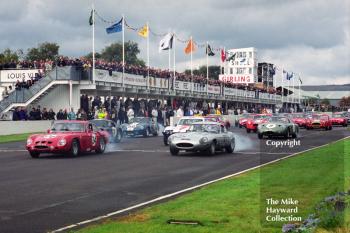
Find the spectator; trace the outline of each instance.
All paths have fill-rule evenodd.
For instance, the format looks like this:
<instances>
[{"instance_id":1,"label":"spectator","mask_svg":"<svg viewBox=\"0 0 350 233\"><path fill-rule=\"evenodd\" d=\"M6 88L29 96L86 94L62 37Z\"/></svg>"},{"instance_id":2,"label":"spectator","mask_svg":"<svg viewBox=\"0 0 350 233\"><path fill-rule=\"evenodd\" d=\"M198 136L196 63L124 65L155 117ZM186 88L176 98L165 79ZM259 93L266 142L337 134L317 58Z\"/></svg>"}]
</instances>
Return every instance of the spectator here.
<instances>
[{"instance_id":1,"label":"spectator","mask_svg":"<svg viewBox=\"0 0 350 233\"><path fill-rule=\"evenodd\" d=\"M50 108L48 114L48 120L55 120L55 117L56 115L52 108Z\"/></svg>"},{"instance_id":2,"label":"spectator","mask_svg":"<svg viewBox=\"0 0 350 233\"><path fill-rule=\"evenodd\" d=\"M76 120L76 115L73 108L72 107L70 113L69 111L67 118L68 116L68 120Z\"/></svg>"}]
</instances>

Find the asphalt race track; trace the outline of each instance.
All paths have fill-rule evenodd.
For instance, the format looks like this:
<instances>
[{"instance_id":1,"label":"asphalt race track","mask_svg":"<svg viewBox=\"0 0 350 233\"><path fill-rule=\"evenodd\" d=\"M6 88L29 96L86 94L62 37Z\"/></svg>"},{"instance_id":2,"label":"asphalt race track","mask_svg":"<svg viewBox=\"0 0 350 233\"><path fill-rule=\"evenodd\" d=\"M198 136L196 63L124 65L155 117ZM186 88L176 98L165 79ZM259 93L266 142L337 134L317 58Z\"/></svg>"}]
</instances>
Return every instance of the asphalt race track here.
<instances>
[{"instance_id":1,"label":"asphalt race track","mask_svg":"<svg viewBox=\"0 0 350 233\"><path fill-rule=\"evenodd\" d=\"M287 147L280 149L266 145L266 140L259 141L256 134L247 134L243 129L233 128L237 136L237 150L233 155L220 152L215 156L183 153L175 157L171 156L167 147L163 145L162 137L138 138L125 138L121 143L110 146L107 153L102 155L92 154L83 155L76 158L71 158L58 155L46 155L33 160L24 149L24 142L0 144L0 233L15 232L46 232L137 204L145 201L234 173L286 156L293 153L322 145L345 137L350 135L350 131L341 127L334 127L332 131L311 131L301 130L300 137L300 145L292 148Z\"/></svg>"}]
</instances>

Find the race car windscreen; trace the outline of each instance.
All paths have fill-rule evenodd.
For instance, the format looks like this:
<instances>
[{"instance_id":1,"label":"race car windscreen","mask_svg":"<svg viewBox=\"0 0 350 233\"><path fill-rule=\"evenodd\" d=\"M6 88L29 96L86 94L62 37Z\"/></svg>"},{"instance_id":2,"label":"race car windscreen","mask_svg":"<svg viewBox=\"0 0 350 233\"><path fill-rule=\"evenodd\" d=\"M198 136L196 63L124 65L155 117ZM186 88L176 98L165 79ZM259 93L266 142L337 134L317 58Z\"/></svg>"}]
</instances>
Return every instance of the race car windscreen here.
<instances>
[{"instance_id":1,"label":"race car windscreen","mask_svg":"<svg viewBox=\"0 0 350 233\"><path fill-rule=\"evenodd\" d=\"M51 129L52 132L65 132L69 131L74 132L83 132L84 130L84 125L80 123L66 123L61 122L57 123L54 123Z\"/></svg>"},{"instance_id":2,"label":"race car windscreen","mask_svg":"<svg viewBox=\"0 0 350 233\"><path fill-rule=\"evenodd\" d=\"M335 118L340 118L344 117L344 114L342 114L336 113L338 114L333 114L332 117Z\"/></svg>"},{"instance_id":3,"label":"race car windscreen","mask_svg":"<svg viewBox=\"0 0 350 233\"><path fill-rule=\"evenodd\" d=\"M288 118L284 117L271 117L269 121L272 122L278 122L289 123L289 122Z\"/></svg>"},{"instance_id":4,"label":"race car windscreen","mask_svg":"<svg viewBox=\"0 0 350 233\"><path fill-rule=\"evenodd\" d=\"M108 127L108 122L103 120L93 120L90 122L94 123L97 127Z\"/></svg>"},{"instance_id":5,"label":"race car windscreen","mask_svg":"<svg viewBox=\"0 0 350 233\"><path fill-rule=\"evenodd\" d=\"M189 125L197 122L201 122L203 120L194 118L192 119L183 119L179 120L178 125Z\"/></svg>"},{"instance_id":6,"label":"race car windscreen","mask_svg":"<svg viewBox=\"0 0 350 233\"><path fill-rule=\"evenodd\" d=\"M194 124L191 126L189 131L194 132L202 132L219 133L220 131L220 126L211 124Z\"/></svg>"},{"instance_id":7,"label":"race car windscreen","mask_svg":"<svg viewBox=\"0 0 350 233\"><path fill-rule=\"evenodd\" d=\"M133 118L129 120L129 124L134 123L146 123L150 120L147 118Z\"/></svg>"},{"instance_id":8,"label":"race car windscreen","mask_svg":"<svg viewBox=\"0 0 350 233\"><path fill-rule=\"evenodd\" d=\"M302 114L293 114L292 117L295 118L303 118L306 117Z\"/></svg>"}]
</instances>

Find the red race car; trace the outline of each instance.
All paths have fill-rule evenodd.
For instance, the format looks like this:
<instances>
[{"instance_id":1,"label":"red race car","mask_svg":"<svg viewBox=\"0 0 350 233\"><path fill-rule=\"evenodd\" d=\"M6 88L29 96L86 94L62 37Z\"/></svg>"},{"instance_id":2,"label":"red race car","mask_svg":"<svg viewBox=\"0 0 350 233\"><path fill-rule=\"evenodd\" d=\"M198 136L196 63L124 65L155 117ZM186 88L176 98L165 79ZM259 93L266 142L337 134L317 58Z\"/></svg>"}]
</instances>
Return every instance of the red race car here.
<instances>
[{"instance_id":1,"label":"red race car","mask_svg":"<svg viewBox=\"0 0 350 233\"><path fill-rule=\"evenodd\" d=\"M247 133L248 133L252 132L250 131L257 132L258 123L259 124L260 124L268 122L269 118L270 118L271 114L257 114L252 118L247 120L246 125L246 129Z\"/></svg>"},{"instance_id":2,"label":"red race car","mask_svg":"<svg viewBox=\"0 0 350 233\"><path fill-rule=\"evenodd\" d=\"M313 115L307 119L306 128L307 130L314 129L318 129L322 128L326 130L331 130L332 128L332 124L329 116L324 114L320 114L322 115Z\"/></svg>"},{"instance_id":3,"label":"red race car","mask_svg":"<svg viewBox=\"0 0 350 233\"><path fill-rule=\"evenodd\" d=\"M87 121L55 121L50 130L48 130L47 134L35 134L30 136L27 140L26 148L30 154L34 158L38 158L41 153L67 153L72 156L76 156L83 152L89 152L94 151L97 153L104 153L109 136L108 132L100 130L92 123Z\"/></svg>"},{"instance_id":4,"label":"red race car","mask_svg":"<svg viewBox=\"0 0 350 233\"><path fill-rule=\"evenodd\" d=\"M348 119L344 113L333 113L331 119L330 119L333 126L336 125L341 125L339 126L347 127L348 125Z\"/></svg>"},{"instance_id":5,"label":"red race car","mask_svg":"<svg viewBox=\"0 0 350 233\"><path fill-rule=\"evenodd\" d=\"M240 118L239 117L238 124L239 128L246 127L246 124L248 120L253 118L256 114L245 113L244 112Z\"/></svg>"},{"instance_id":6,"label":"red race car","mask_svg":"<svg viewBox=\"0 0 350 233\"><path fill-rule=\"evenodd\" d=\"M307 122L306 116L302 113L293 113L291 116L292 122L296 124L300 127L306 127L306 120Z\"/></svg>"},{"instance_id":7,"label":"red race car","mask_svg":"<svg viewBox=\"0 0 350 233\"><path fill-rule=\"evenodd\" d=\"M212 121L217 122L221 124L221 125L226 127L226 129L229 129L231 126L230 122L227 119L226 121L222 115L218 115L212 114L210 115L205 116L205 119L214 120Z\"/></svg>"}]
</instances>

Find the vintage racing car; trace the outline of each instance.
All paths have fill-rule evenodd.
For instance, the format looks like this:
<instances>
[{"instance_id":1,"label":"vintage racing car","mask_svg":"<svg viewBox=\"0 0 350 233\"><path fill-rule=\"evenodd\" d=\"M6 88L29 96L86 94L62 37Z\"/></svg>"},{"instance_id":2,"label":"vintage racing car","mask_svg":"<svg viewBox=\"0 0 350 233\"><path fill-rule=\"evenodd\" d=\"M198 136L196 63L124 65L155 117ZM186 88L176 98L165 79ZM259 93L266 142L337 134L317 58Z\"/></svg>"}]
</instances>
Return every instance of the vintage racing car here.
<instances>
[{"instance_id":1,"label":"vintage racing car","mask_svg":"<svg viewBox=\"0 0 350 233\"><path fill-rule=\"evenodd\" d=\"M285 117L275 116L273 116L269 118L268 122L261 124L258 125L257 132L258 138L261 139L265 136L269 137L269 138L277 136L282 136L287 139L287 138L291 137L293 138L297 138L299 133L299 126L291 121L289 118Z\"/></svg>"},{"instance_id":2,"label":"vintage racing car","mask_svg":"<svg viewBox=\"0 0 350 233\"><path fill-rule=\"evenodd\" d=\"M348 119L344 113L333 113L331 118L330 119L331 123L333 126L338 125L345 127L349 126L348 125Z\"/></svg>"},{"instance_id":3,"label":"vintage racing car","mask_svg":"<svg viewBox=\"0 0 350 233\"><path fill-rule=\"evenodd\" d=\"M229 121L225 119L222 115L211 114L204 117L209 120L214 120L212 121L217 122L224 126L228 129L232 126L231 125Z\"/></svg>"},{"instance_id":4,"label":"vintage racing car","mask_svg":"<svg viewBox=\"0 0 350 233\"><path fill-rule=\"evenodd\" d=\"M246 124L247 120L253 118L255 114L248 113L244 113L239 117L238 122L238 124L239 128L246 127ZM237 123L236 124L237 126Z\"/></svg>"},{"instance_id":5,"label":"vintage racing car","mask_svg":"<svg viewBox=\"0 0 350 233\"><path fill-rule=\"evenodd\" d=\"M249 133L252 131L255 132L257 132L257 128L259 124L266 123L268 120L270 116L271 115L262 114L259 114L255 115L251 118L247 119L245 127L246 127L246 132Z\"/></svg>"},{"instance_id":6,"label":"vintage racing car","mask_svg":"<svg viewBox=\"0 0 350 233\"><path fill-rule=\"evenodd\" d=\"M332 130L332 124L330 118L327 114L315 114L313 115L307 119L306 128L307 130L314 129L319 129Z\"/></svg>"},{"instance_id":7,"label":"vintage racing car","mask_svg":"<svg viewBox=\"0 0 350 233\"><path fill-rule=\"evenodd\" d=\"M75 156L79 155L82 152L89 152L94 151L97 153L104 153L109 136L107 132L98 129L93 123L86 121L55 121L52 126L50 130L45 134L36 134L29 136L27 140L26 147L30 154L34 158L38 158L41 153L66 153Z\"/></svg>"},{"instance_id":8,"label":"vintage racing car","mask_svg":"<svg viewBox=\"0 0 350 233\"><path fill-rule=\"evenodd\" d=\"M233 153L235 146L235 138L232 132L228 132L226 128L219 123L211 122L196 122L191 125L187 133L180 133L174 134L169 137L170 151L171 155L178 155L179 151L196 152L205 152L213 156L217 150L225 149L229 153Z\"/></svg>"},{"instance_id":9,"label":"vintage racing car","mask_svg":"<svg viewBox=\"0 0 350 233\"><path fill-rule=\"evenodd\" d=\"M291 114L291 120L300 127L306 127L306 118L305 114L301 113L295 113Z\"/></svg>"},{"instance_id":10,"label":"vintage racing car","mask_svg":"<svg viewBox=\"0 0 350 233\"><path fill-rule=\"evenodd\" d=\"M132 137L140 135L147 137L152 135L154 136L158 136L158 132L159 128L157 122L153 121L153 119L149 117L136 117L129 120L129 123L122 124L121 129L122 127L123 135Z\"/></svg>"},{"instance_id":11,"label":"vintage racing car","mask_svg":"<svg viewBox=\"0 0 350 233\"><path fill-rule=\"evenodd\" d=\"M120 126L117 125L114 121L105 119L95 119L89 121L96 125L99 129L105 131L109 133L109 141L112 142L116 142L116 143L120 142L122 138L123 132Z\"/></svg>"},{"instance_id":12,"label":"vintage racing car","mask_svg":"<svg viewBox=\"0 0 350 233\"><path fill-rule=\"evenodd\" d=\"M201 122L205 121L205 118L203 117L197 117L185 116L187 117L182 117L175 125L175 126L166 126L163 132L163 139L164 145L168 145L168 140L169 136L175 133L183 133L187 131L190 127L191 124L197 122Z\"/></svg>"}]
</instances>

